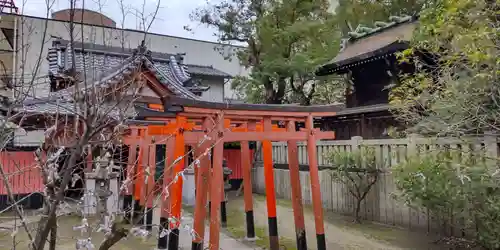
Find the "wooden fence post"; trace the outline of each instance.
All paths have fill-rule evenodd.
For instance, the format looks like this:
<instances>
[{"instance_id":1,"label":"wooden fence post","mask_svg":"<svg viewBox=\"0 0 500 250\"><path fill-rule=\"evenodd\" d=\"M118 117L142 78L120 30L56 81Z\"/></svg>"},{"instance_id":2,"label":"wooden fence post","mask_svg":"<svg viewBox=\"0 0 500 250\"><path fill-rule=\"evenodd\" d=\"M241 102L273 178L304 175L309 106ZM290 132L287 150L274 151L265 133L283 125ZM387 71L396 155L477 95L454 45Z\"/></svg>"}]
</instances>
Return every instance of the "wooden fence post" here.
<instances>
[{"instance_id":1,"label":"wooden fence post","mask_svg":"<svg viewBox=\"0 0 500 250\"><path fill-rule=\"evenodd\" d=\"M362 144L363 138L360 136L353 136L355 137L351 137L351 151L354 152L359 150Z\"/></svg>"},{"instance_id":2,"label":"wooden fence post","mask_svg":"<svg viewBox=\"0 0 500 250\"><path fill-rule=\"evenodd\" d=\"M486 155L486 163L490 166L495 166L497 161L498 161L498 150L497 137L495 132L485 132L484 135L484 140Z\"/></svg>"},{"instance_id":3,"label":"wooden fence post","mask_svg":"<svg viewBox=\"0 0 500 250\"><path fill-rule=\"evenodd\" d=\"M407 157L411 157L417 155L418 151L417 142L418 136L419 138L418 134L411 134L408 136L407 153Z\"/></svg>"}]
</instances>

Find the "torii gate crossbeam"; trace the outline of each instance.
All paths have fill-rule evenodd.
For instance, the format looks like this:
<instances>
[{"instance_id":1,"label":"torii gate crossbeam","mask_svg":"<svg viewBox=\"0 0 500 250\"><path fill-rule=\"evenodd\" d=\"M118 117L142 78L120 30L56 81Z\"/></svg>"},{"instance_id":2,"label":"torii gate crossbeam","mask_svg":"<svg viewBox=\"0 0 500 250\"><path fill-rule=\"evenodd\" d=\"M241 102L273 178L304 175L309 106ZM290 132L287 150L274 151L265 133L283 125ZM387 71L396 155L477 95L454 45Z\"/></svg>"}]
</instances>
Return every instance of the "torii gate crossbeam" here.
<instances>
[{"instance_id":1,"label":"torii gate crossbeam","mask_svg":"<svg viewBox=\"0 0 500 250\"><path fill-rule=\"evenodd\" d=\"M210 194L210 240L209 249L214 250L219 249L220 217L220 209L223 195L222 160L223 142L241 142L245 210L247 225L247 238L255 237L255 228L253 220L250 156L248 145L248 141L261 141L263 145L264 167L269 225L270 246L272 250L279 250L279 243L276 210L271 141L287 141L292 191L292 198L297 237L297 248L303 250L307 248L298 166L297 149L297 141L307 141L311 182L311 188L315 218L317 249L322 250L326 249L319 178L317 162L316 141L322 139L334 139L334 132L320 131L314 128L313 117L335 116L334 107L324 106L316 107L287 107L285 111L280 110L279 106L230 105L222 106L218 104L189 100L175 99L169 104L182 107L182 111L176 111L175 119L164 119L166 125L145 125L132 127L130 134L122 139L123 143L131 146L139 145L150 155L142 159L153 159L154 150L148 150L152 145L163 144L167 145L167 159L165 165L162 190L168 190L169 196L164 195L161 220L162 228L168 228L170 235L159 238L158 249L166 249L168 241L168 250L178 249L179 239L179 220L181 215L182 181L179 175L185 168L183 158L185 146L190 145L194 147L195 159L196 189L196 199L193 230L193 240L192 249L203 249L205 220L206 214L205 207ZM140 204L150 207L150 200L147 196L154 186L154 181L148 181L142 194ZM135 158L134 150L129 151L129 172L133 172L131 160ZM297 131L295 127L297 122L304 122L307 128ZM286 122L286 128L280 128L272 122ZM149 160L149 176L154 168ZM140 175L136 184L145 183ZM170 186L165 187L174 180L178 180ZM147 133L141 133L137 131L147 131ZM213 155L210 161L210 151ZM169 112L167 107L165 112Z\"/></svg>"}]
</instances>

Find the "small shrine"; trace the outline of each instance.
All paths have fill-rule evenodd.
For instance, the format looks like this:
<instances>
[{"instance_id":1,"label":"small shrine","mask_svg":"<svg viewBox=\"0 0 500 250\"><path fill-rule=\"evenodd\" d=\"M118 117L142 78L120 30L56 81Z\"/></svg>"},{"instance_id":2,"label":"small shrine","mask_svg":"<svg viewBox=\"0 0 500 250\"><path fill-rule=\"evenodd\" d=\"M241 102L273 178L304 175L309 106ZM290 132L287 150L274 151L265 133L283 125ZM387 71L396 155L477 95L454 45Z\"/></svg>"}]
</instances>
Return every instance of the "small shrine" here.
<instances>
[{"instance_id":1,"label":"small shrine","mask_svg":"<svg viewBox=\"0 0 500 250\"><path fill-rule=\"evenodd\" d=\"M340 52L329 63L322 66L316 71L316 75L321 76L335 74L344 76L347 87L345 91L345 109L337 113L338 116L322 119L323 128L336 131L337 139L349 139L354 136L361 136L366 139L387 137L388 128L400 126L389 110L389 90L399 83L401 74L411 74L415 69L412 64L399 62L396 54L408 48L414 31L418 24L417 16L393 16L386 22L375 22L373 27L359 26L353 31L348 33L348 37L342 40Z\"/></svg>"}]
</instances>

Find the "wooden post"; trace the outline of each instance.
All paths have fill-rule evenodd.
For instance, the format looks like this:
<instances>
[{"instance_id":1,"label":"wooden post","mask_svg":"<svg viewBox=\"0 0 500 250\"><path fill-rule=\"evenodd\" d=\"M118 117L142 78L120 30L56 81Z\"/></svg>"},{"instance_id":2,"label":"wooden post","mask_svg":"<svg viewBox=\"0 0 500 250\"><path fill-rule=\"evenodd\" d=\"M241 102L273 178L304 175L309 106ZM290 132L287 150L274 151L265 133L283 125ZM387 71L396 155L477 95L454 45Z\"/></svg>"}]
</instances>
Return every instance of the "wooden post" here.
<instances>
[{"instance_id":1,"label":"wooden post","mask_svg":"<svg viewBox=\"0 0 500 250\"><path fill-rule=\"evenodd\" d=\"M252 185L251 178L251 161L252 161L250 153L249 145L248 141L240 141L241 151L241 165L243 177L243 187L245 207L246 218L247 234L246 236L247 240L255 240L255 229L253 209ZM249 122L247 126L248 131L255 131L255 122Z\"/></svg>"},{"instance_id":2,"label":"wooden post","mask_svg":"<svg viewBox=\"0 0 500 250\"><path fill-rule=\"evenodd\" d=\"M86 167L85 172L92 172L93 165L93 161L92 152L91 148L90 148L86 158Z\"/></svg>"},{"instance_id":3,"label":"wooden post","mask_svg":"<svg viewBox=\"0 0 500 250\"><path fill-rule=\"evenodd\" d=\"M268 219L269 232L270 250L279 250L279 246L278 227L277 222L276 203L276 199L274 183L274 172L272 154L272 143L268 140L263 140L264 174L266 186L266 196ZM265 133L272 133L272 124L270 118L265 118L263 126Z\"/></svg>"},{"instance_id":4,"label":"wooden post","mask_svg":"<svg viewBox=\"0 0 500 250\"><path fill-rule=\"evenodd\" d=\"M216 144L214 148L213 159L213 169L212 180L210 184L211 188L211 192L210 193L211 197L210 222L210 250L219 250L219 244L220 222L220 208L221 196L224 190L221 190L223 182L223 171L222 167L223 155L223 144L220 140L225 135L223 134L224 128L223 119L223 115L219 115L217 119L219 121L216 128L217 134Z\"/></svg>"},{"instance_id":5,"label":"wooden post","mask_svg":"<svg viewBox=\"0 0 500 250\"><path fill-rule=\"evenodd\" d=\"M291 193L295 224L297 250L307 250L306 234L304 217L303 210L301 190L300 178L297 143L296 141L291 140L287 142L288 146L288 161L290 178L291 186ZM287 130L290 132L296 131L295 125L295 121L289 121L287 125Z\"/></svg>"},{"instance_id":6,"label":"wooden post","mask_svg":"<svg viewBox=\"0 0 500 250\"><path fill-rule=\"evenodd\" d=\"M142 219L141 213L142 209L141 204L141 191L142 185L144 182L142 172L143 170L142 165L144 161L143 159L144 151L143 142L144 144L142 137L140 141L138 144L138 155L135 168L134 189L134 224L137 223L141 224L141 217ZM139 131L139 136L143 136L144 135L143 131ZM138 222L137 218L139 218Z\"/></svg>"},{"instance_id":7,"label":"wooden post","mask_svg":"<svg viewBox=\"0 0 500 250\"><path fill-rule=\"evenodd\" d=\"M181 216L182 202L182 188L183 180L180 174L184 168L184 160L185 150L184 131L183 127L186 122L186 117L177 116L176 122L177 124L178 130L175 137L174 162L176 162L174 169L174 176L173 174L174 182L172 185L171 200L172 198L171 207L171 217L175 220L170 223L171 233L170 231L169 239L168 250L175 250L179 249L179 235L180 231L179 229Z\"/></svg>"},{"instance_id":8,"label":"wooden post","mask_svg":"<svg viewBox=\"0 0 500 250\"><path fill-rule=\"evenodd\" d=\"M141 162L139 170L138 183L139 188L140 186L140 203L139 203L141 211L142 209L142 213L140 217L139 224L142 225L144 224L144 217L146 216L147 208L147 189L145 179L146 181L146 176L145 172L147 168L149 165L150 141L149 137L145 136L145 139L143 140L142 147Z\"/></svg>"},{"instance_id":9,"label":"wooden post","mask_svg":"<svg viewBox=\"0 0 500 250\"><path fill-rule=\"evenodd\" d=\"M226 228L227 226L227 215L226 204L225 187L225 183L226 182L222 181L221 190L221 203L220 207L221 215L221 224L222 228Z\"/></svg>"},{"instance_id":10,"label":"wooden post","mask_svg":"<svg viewBox=\"0 0 500 250\"><path fill-rule=\"evenodd\" d=\"M124 197L123 208L125 212L126 218L129 218L128 222L133 224L133 194L133 190L134 186L133 183L135 172L135 164L137 160L137 144L132 142L129 146L128 155L128 159L126 171L126 176L125 181L127 181L126 185L127 185L124 191ZM137 136L138 130L133 128L131 132L131 136Z\"/></svg>"},{"instance_id":11,"label":"wooden post","mask_svg":"<svg viewBox=\"0 0 500 250\"><path fill-rule=\"evenodd\" d=\"M486 150L486 162L489 167L492 167L492 169L497 169L493 167L496 166L498 162L498 151L497 134L493 131L486 131L484 134L484 142Z\"/></svg>"},{"instance_id":12,"label":"wooden post","mask_svg":"<svg viewBox=\"0 0 500 250\"><path fill-rule=\"evenodd\" d=\"M410 134L407 139L408 139L407 150L407 156L410 157L416 156L418 153L417 141L419 136L418 134Z\"/></svg>"},{"instance_id":13,"label":"wooden post","mask_svg":"<svg viewBox=\"0 0 500 250\"><path fill-rule=\"evenodd\" d=\"M313 118L311 115L307 117L306 127L308 130L308 141L307 143L310 172L310 178L312 198L313 207L315 219L316 234L317 240L317 250L326 250L326 242L324 230L323 214L323 210L322 206L320 184L318 167L317 158L317 150L316 143L314 126L313 122Z\"/></svg>"},{"instance_id":14,"label":"wooden post","mask_svg":"<svg viewBox=\"0 0 500 250\"><path fill-rule=\"evenodd\" d=\"M496 131L486 131L484 132L484 136L483 143L484 141L485 151L486 151L484 155L485 159L485 163L490 170L489 170L491 175L493 176L496 172L498 169L498 148L497 133L494 132Z\"/></svg>"},{"instance_id":15,"label":"wooden post","mask_svg":"<svg viewBox=\"0 0 500 250\"><path fill-rule=\"evenodd\" d=\"M149 146L149 157L148 172L150 172L145 174L147 181L145 179L146 191L146 208L147 206L146 213L146 230L152 232L153 216L153 202L155 195L155 182L156 160L156 144L152 142ZM148 143L149 145L149 140Z\"/></svg>"},{"instance_id":16,"label":"wooden post","mask_svg":"<svg viewBox=\"0 0 500 250\"><path fill-rule=\"evenodd\" d=\"M166 154L165 165L163 174L162 195L163 193L162 201L160 217L160 226L159 235L162 235L164 237L159 237L157 246L158 250L166 250L168 241L168 234L162 233L163 229L168 230L169 228L168 218L170 217L170 203L171 199L170 194L172 192L172 188L167 185L173 180L173 172L172 165L175 159L174 153L175 143L175 138L169 138L166 142Z\"/></svg>"},{"instance_id":17,"label":"wooden post","mask_svg":"<svg viewBox=\"0 0 500 250\"><path fill-rule=\"evenodd\" d=\"M214 141L205 141L201 146L197 148L195 153L195 157L200 157L200 167L194 166L198 175L196 179L196 193L195 191L196 198L194 216L193 228L197 235L193 238L192 245L192 250L203 250L205 228L206 206L208 195L208 181L210 177L211 163L210 156L205 152L209 149L209 145ZM212 125L209 119L205 118L203 122L203 128L207 133Z\"/></svg>"},{"instance_id":18,"label":"wooden post","mask_svg":"<svg viewBox=\"0 0 500 250\"><path fill-rule=\"evenodd\" d=\"M221 183L221 202L220 206L221 218L221 224L222 228L226 228L227 226L227 217L226 202L225 189L225 185L224 178ZM230 121L229 119L225 119L224 122L224 128L229 128L230 126ZM224 148L221 155L223 160L222 159L221 168L223 173L224 167L223 169L224 164L223 163L225 159L223 155L223 154ZM224 143L221 144L224 145Z\"/></svg>"}]
</instances>

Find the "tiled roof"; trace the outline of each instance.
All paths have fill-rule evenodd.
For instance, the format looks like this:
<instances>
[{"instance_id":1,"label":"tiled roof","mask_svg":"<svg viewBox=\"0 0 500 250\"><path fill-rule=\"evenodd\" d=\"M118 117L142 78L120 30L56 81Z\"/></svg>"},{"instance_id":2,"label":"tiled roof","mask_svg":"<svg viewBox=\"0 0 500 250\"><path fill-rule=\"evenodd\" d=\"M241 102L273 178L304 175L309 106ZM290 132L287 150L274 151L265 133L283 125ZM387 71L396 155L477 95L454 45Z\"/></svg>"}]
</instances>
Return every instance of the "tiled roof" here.
<instances>
[{"instance_id":1,"label":"tiled roof","mask_svg":"<svg viewBox=\"0 0 500 250\"><path fill-rule=\"evenodd\" d=\"M184 82L189 81L190 76L185 67L177 62L182 59L182 55L171 55L163 53L154 53L141 46L137 49L133 50L85 43L74 43L73 49L68 42L64 40L57 40L49 50L48 57L50 74L56 77L65 77L64 72L72 68L72 55L71 50L75 49L75 66L76 72L79 72L79 78L87 80L86 86L91 87L96 84L105 84L119 79L121 75L129 73L137 67L144 66L156 75L157 78L170 90L176 94L184 97L196 99L198 97L184 87ZM72 92L75 90L69 87L65 92Z\"/></svg>"},{"instance_id":2,"label":"tiled roof","mask_svg":"<svg viewBox=\"0 0 500 250\"><path fill-rule=\"evenodd\" d=\"M145 68L154 74L159 81L176 96L196 100L200 98L192 92L207 91L209 87L200 85L192 80L190 74L206 75L228 77L229 75L210 66L203 66L193 65L188 67L182 64L183 57L182 53L177 55L153 52L149 51L142 45L133 50L86 43L73 43L73 48L67 40L55 40L46 57L49 62L49 76L57 78L68 78L67 72L72 68L72 49L75 53L75 69L79 74L75 78L81 83L56 92L52 92L46 97L28 98L16 109L20 112L50 114L76 114L77 110L73 97L74 93L85 93L92 88L107 88L125 78L140 68ZM120 115L117 110L109 110L103 107L103 112L110 113L111 117L118 119ZM126 109L125 113L129 117L137 116L137 110Z\"/></svg>"},{"instance_id":3,"label":"tiled roof","mask_svg":"<svg viewBox=\"0 0 500 250\"><path fill-rule=\"evenodd\" d=\"M229 74L214 68L213 66L207 66L197 65L187 64L187 72L193 75L212 76L222 77L227 78L233 77Z\"/></svg>"},{"instance_id":4,"label":"tiled roof","mask_svg":"<svg viewBox=\"0 0 500 250\"><path fill-rule=\"evenodd\" d=\"M47 97L36 99L32 99L32 98L25 100L21 106L17 108L17 111L26 113L27 114L43 114L52 115L56 114L63 115L77 115L83 116L83 114L80 114L77 107L74 102L66 99L54 96L49 96L51 97ZM123 107L123 109L118 109L116 108L119 104L111 102L106 104L100 104L98 112L105 114L114 119L119 120L124 117L120 116L130 117L134 117L138 114L136 108L132 106L128 107Z\"/></svg>"},{"instance_id":5,"label":"tiled roof","mask_svg":"<svg viewBox=\"0 0 500 250\"><path fill-rule=\"evenodd\" d=\"M320 67L317 72L318 75L325 75L333 73L341 69L355 65L361 62L378 57L382 57L395 52L403 50L409 46L408 44L412 37L413 32L417 24L416 17L410 16L402 17L391 17L389 23L381 22L375 22L375 27L371 28L359 25L355 31L348 33L349 37L342 40L341 48L336 57L327 64Z\"/></svg>"},{"instance_id":6,"label":"tiled roof","mask_svg":"<svg viewBox=\"0 0 500 250\"><path fill-rule=\"evenodd\" d=\"M196 99L200 98L182 85L191 79L184 67L177 62L176 56L171 55L168 60L161 60L155 63L152 62L152 53L143 46L139 46L132 54L127 57L119 54L114 50L111 50L111 54L101 53L97 53L85 50L85 52L79 51L75 45L75 66L77 72L80 72L80 79L85 80L78 84L56 92L52 92L49 96L45 97L28 98L16 109L20 112L31 113L54 114L75 114L79 110L75 105L73 97L75 93L84 93L94 88L107 88L119 82L129 76L133 71L144 68L148 69L167 88L177 96L190 99ZM68 46L66 48L64 43L56 42L54 48L50 48L47 58L49 61L49 67L52 77L68 77L65 73L71 68L72 60L70 52L72 48ZM115 109L114 103L109 103L98 111L109 115L111 117L117 119L122 115L129 117L133 117L138 113L133 109L128 108L124 111L119 109ZM80 46L88 46L84 44Z\"/></svg>"}]
</instances>

